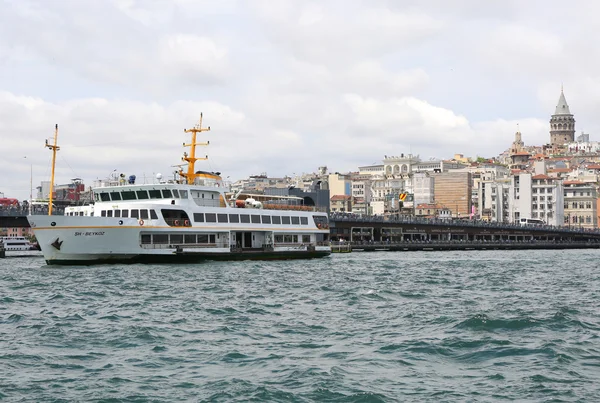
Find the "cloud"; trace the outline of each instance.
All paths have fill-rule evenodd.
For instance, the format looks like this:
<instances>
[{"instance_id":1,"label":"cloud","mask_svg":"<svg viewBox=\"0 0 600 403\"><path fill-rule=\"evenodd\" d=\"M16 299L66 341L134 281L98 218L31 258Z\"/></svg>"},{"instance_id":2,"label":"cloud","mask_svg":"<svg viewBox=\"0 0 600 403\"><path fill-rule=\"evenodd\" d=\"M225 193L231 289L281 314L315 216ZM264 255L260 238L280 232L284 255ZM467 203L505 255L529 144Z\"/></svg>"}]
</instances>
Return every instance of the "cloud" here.
<instances>
[{"instance_id":1,"label":"cloud","mask_svg":"<svg viewBox=\"0 0 600 403\"><path fill-rule=\"evenodd\" d=\"M0 141L6 160L0 171L0 192L28 197L30 163L36 183L49 177L49 153L43 140L52 136L55 123L60 124L58 180L64 183L81 176L88 185L115 169L148 177L159 171L167 178L179 162L186 137L181 129L195 124L201 111L212 131L204 134L211 142L205 167L236 179L263 172L276 176L312 171L323 164L340 173L381 159L383 155L410 153L449 159L455 153L493 157L506 149L513 140L518 123L526 145L548 143L548 122L563 84L579 129L595 135L600 129L595 107L600 101L600 52L591 39L600 33L593 17L600 8L588 2L586 7L562 7L562 3L521 2L512 0L500 3L471 0L443 1L375 0L371 2L325 1L166 1L116 0L105 2L9 0L0 3Z\"/></svg>"}]
</instances>

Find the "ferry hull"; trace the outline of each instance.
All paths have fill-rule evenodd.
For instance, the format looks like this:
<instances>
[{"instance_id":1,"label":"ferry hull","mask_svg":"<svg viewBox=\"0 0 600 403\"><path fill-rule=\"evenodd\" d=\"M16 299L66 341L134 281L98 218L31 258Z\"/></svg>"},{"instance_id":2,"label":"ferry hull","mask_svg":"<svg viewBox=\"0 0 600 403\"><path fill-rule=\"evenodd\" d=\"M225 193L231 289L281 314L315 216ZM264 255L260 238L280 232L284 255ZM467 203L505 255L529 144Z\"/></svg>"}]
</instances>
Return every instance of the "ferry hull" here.
<instances>
[{"instance_id":1,"label":"ferry hull","mask_svg":"<svg viewBox=\"0 0 600 403\"><path fill-rule=\"evenodd\" d=\"M256 260L277 260L310 259L321 258L329 256L331 252L325 251L315 251L311 252L252 252L218 253L175 253L167 255L159 255L143 254L130 256L126 255L94 256L85 255L77 256L78 255L54 259L46 259L47 265L85 265L108 264L185 264L202 263L212 261L233 261Z\"/></svg>"}]
</instances>

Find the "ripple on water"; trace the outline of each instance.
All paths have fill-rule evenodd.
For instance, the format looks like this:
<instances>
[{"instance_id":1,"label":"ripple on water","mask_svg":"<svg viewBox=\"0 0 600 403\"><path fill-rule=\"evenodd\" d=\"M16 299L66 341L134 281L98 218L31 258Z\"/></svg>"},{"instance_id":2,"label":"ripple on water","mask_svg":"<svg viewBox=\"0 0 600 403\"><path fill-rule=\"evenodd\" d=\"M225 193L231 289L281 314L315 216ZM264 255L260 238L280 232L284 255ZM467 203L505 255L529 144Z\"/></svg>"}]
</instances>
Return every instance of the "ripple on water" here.
<instances>
[{"instance_id":1,"label":"ripple on water","mask_svg":"<svg viewBox=\"0 0 600 403\"><path fill-rule=\"evenodd\" d=\"M600 401L600 347L600 313L597 308L600 285L595 251L495 251L338 254L327 259L293 262L213 262L196 265L122 265L57 268L44 265L42 258L0 260L0 290L5 290L0 301L0 401L230 401L365 402L404 401Z\"/></svg>"}]
</instances>

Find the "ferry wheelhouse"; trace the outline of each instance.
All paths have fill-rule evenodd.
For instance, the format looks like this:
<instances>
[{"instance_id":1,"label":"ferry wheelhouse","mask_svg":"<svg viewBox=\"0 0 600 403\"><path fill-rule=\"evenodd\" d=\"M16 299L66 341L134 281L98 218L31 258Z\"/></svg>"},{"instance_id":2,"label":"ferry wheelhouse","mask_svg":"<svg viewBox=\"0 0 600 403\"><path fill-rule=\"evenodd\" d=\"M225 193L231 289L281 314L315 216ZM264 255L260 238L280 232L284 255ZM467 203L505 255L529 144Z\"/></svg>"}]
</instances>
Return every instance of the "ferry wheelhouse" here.
<instances>
[{"instance_id":1,"label":"ferry wheelhouse","mask_svg":"<svg viewBox=\"0 0 600 403\"><path fill-rule=\"evenodd\" d=\"M94 201L91 205L66 208L64 216L27 216L48 264L84 264L126 262L196 262L206 260L225 260L314 258L328 256L331 252L329 241L329 224L327 214L299 204L297 198L242 194L230 195L226 191L219 172L195 171L195 161L203 159L195 156L196 146L209 144L196 142L196 134L211 128L201 128L202 116L198 125L185 131L192 134L192 141L184 147L190 147L190 154L184 153L183 159L187 164L187 173L180 169L178 181L164 181L158 176L155 184L137 184L135 176L120 175L93 188Z\"/></svg>"}]
</instances>

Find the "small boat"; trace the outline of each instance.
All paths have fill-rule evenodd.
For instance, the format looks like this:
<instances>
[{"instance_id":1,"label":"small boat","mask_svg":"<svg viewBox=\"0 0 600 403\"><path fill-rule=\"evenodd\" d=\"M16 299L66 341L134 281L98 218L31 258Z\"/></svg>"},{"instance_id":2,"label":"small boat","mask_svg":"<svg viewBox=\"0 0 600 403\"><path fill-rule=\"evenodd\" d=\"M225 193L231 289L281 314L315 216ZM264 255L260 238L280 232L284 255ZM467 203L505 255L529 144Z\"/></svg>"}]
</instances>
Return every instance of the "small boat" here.
<instances>
[{"instance_id":1,"label":"small boat","mask_svg":"<svg viewBox=\"0 0 600 403\"><path fill-rule=\"evenodd\" d=\"M30 250L34 249L34 245L24 236L5 236L0 238L0 243L2 244L2 248L6 251L23 251Z\"/></svg>"},{"instance_id":2,"label":"small boat","mask_svg":"<svg viewBox=\"0 0 600 403\"><path fill-rule=\"evenodd\" d=\"M196 134L211 129L202 127L202 114L198 125L184 132L192 134L191 142L183 145L190 148L181 159L187 163L187 172L180 166L178 179L165 181L159 173L152 184L137 184L135 175L120 174L92 189L94 202L90 205L66 208L64 216L43 215L31 215L27 217L47 263L52 264L137 263L158 263L199 262L207 260L251 260L317 258L330 255L328 214L313 207L301 206L299 198L227 193L219 172L195 171L195 161L208 159L196 157L196 146L209 144L196 142ZM55 132L55 144L47 146L57 150Z\"/></svg>"}]
</instances>

